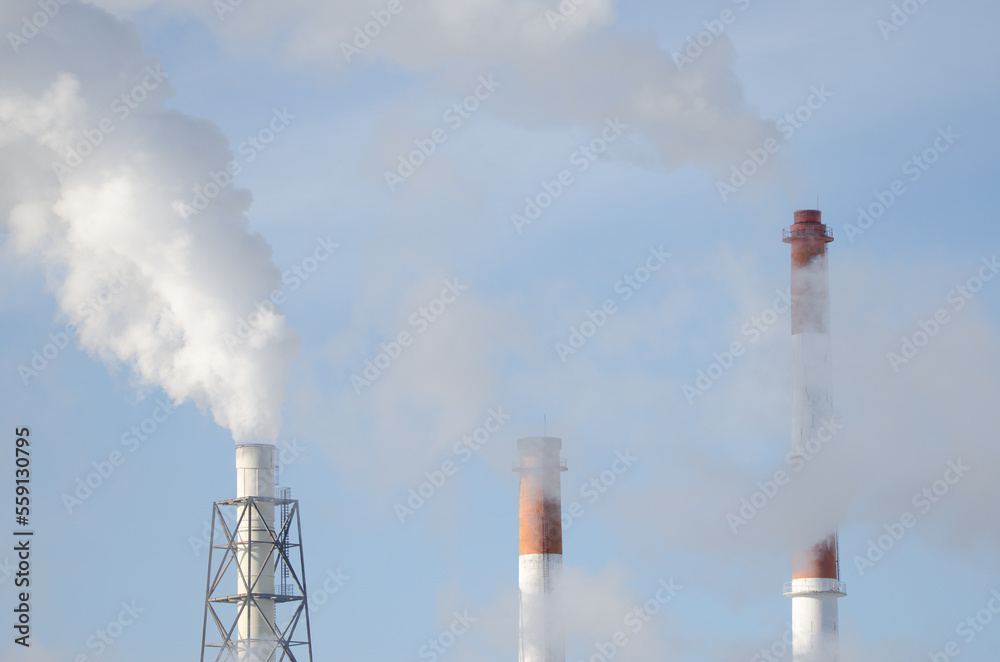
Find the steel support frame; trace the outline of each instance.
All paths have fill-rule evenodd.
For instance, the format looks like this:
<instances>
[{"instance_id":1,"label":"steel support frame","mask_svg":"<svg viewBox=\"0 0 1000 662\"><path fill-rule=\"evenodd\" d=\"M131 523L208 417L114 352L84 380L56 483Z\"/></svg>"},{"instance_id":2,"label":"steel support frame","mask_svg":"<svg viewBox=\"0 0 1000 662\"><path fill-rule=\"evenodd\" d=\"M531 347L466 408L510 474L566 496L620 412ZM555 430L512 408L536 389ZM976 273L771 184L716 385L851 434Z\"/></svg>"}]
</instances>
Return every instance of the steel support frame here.
<instances>
[{"instance_id":1,"label":"steel support frame","mask_svg":"<svg viewBox=\"0 0 1000 662\"><path fill-rule=\"evenodd\" d=\"M276 655L280 650L280 656L254 662L312 662L311 633L300 520L297 500L284 498L244 497L214 503L212 517L203 629L201 662L245 662L240 656L240 647L255 642L233 639L240 618L255 611L262 613L257 600L272 600L275 604L299 602L284 628L279 628L277 622L271 626ZM277 568L286 567L297 591L298 595L283 595L256 593L251 585L248 593L239 595L220 595L219 588L230 568L238 558L239 548L251 545L269 545L265 562L274 562ZM272 503L276 506L291 505L288 514L276 529L266 526L269 540L238 542L236 533L244 522L254 514L267 524L257 504L261 502ZM238 606L236 615L228 629L216 608L219 604L233 604ZM223 515L223 507L235 507L240 515L231 530ZM222 641L212 642L208 640L209 614ZM306 634L305 640L295 640L294 636L304 614ZM292 648L306 646L308 658L298 658ZM240 563L235 564L242 585L249 584ZM298 548L298 571L288 553L294 548ZM293 524L297 534L297 543L290 542L289 537ZM221 558L214 564L215 550L221 550ZM217 542L217 533L223 534L225 540ZM211 656L212 649L218 649L217 655Z\"/></svg>"}]
</instances>

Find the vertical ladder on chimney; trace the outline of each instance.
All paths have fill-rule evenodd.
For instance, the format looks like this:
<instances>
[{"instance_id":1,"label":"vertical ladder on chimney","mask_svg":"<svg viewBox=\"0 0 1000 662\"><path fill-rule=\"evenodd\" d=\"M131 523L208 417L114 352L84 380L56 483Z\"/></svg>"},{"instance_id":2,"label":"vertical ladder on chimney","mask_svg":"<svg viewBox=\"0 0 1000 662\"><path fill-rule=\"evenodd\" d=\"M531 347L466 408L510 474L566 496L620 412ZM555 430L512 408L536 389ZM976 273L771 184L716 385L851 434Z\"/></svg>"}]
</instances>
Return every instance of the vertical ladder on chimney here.
<instances>
[{"instance_id":1,"label":"vertical ladder on chimney","mask_svg":"<svg viewBox=\"0 0 1000 662\"><path fill-rule=\"evenodd\" d=\"M282 501L279 506L280 518L280 526L284 526L288 519L290 506L291 492L291 487L279 487L277 497ZM293 594L293 588L290 579L290 571L288 565L284 563L279 563L280 569L279 577L280 581L279 595L289 595ZM289 541L290 530L286 530L285 535L280 538L280 546L282 551L287 558L290 552Z\"/></svg>"}]
</instances>

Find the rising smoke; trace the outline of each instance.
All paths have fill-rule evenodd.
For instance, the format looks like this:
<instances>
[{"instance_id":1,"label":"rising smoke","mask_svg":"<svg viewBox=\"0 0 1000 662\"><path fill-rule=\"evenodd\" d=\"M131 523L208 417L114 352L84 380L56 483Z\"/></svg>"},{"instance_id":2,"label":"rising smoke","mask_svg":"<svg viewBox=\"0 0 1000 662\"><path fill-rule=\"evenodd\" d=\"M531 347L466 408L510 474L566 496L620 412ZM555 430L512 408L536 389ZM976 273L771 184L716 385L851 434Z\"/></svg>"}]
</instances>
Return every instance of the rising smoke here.
<instances>
[{"instance_id":1,"label":"rising smoke","mask_svg":"<svg viewBox=\"0 0 1000 662\"><path fill-rule=\"evenodd\" d=\"M90 5L54 3L59 13L36 31L25 30L2 52L0 74L0 210L12 250L28 264L41 264L63 316L78 327L80 347L109 365L127 365L136 388L161 387L174 402L192 401L230 430L235 441L273 442L279 433L287 370L299 344L280 311L270 305L256 311L254 301L265 301L280 279L265 239L247 228L251 193L213 178L233 158L226 139L215 125L165 108L170 85L157 60L143 55L137 29ZM37 3L6 2L0 11L2 25L17 25L40 10ZM250 318L255 329L252 335L239 322ZM212 201L199 205L199 192Z\"/></svg>"}]
</instances>

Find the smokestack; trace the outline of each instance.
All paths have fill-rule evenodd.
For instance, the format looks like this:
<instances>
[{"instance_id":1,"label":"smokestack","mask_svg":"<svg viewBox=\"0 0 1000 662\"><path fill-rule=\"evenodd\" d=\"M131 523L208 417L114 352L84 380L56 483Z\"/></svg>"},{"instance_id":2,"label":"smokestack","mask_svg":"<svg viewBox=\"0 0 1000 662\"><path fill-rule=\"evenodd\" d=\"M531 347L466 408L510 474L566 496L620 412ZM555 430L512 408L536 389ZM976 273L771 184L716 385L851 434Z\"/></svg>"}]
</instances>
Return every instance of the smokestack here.
<instances>
[{"instance_id":1,"label":"smokestack","mask_svg":"<svg viewBox=\"0 0 1000 662\"><path fill-rule=\"evenodd\" d=\"M833 241L832 234L821 221L821 212L817 210L795 211L793 226L783 232L783 242L791 244L792 352L793 385L792 408L792 456L803 456L807 443L817 439L824 422L832 420L831 352L827 267L827 244ZM837 662L839 655L839 630L838 599L846 594L846 586L839 579L838 540L834 532L824 540L793 557L793 580L784 586L784 596L792 598L793 662Z\"/></svg>"},{"instance_id":2,"label":"smokestack","mask_svg":"<svg viewBox=\"0 0 1000 662\"><path fill-rule=\"evenodd\" d=\"M236 446L237 498L214 502L209 551L201 662L277 662L283 660L312 662L311 631L298 500L290 498L290 488L282 488L276 497L275 488L277 471L275 446L268 444L244 444ZM210 636L209 622L215 627ZM304 637L298 628L304 624Z\"/></svg>"},{"instance_id":3,"label":"smokestack","mask_svg":"<svg viewBox=\"0 0 1000 662\"><path fill-rule=\"evenodd\" d=\"M561 439L550 437L532 437L518 440L519 462L514 468L520 475L519 517L520 521L519 592L520 621L519 636L519 662L565 662L565 646L561 602L562 548L560 472L568 470L560 457Z\"/></svg>"},{"instance_id":4,"label":"smokestack","mask_svg":"<svg viewBox=\"0 0 1000 662\"><path fill-rule=\"evenodd\" d=\"M238 621L239 638L237 644L239 662L272 662L276 643L274 634L275 612L275 594L273 542L276 453L275 446L267 444L246 444L236 446L237 499L256 498L240 504L237 511L237 561L239 566L237 595L251 597Z\"/></svg>"}]
</instances>

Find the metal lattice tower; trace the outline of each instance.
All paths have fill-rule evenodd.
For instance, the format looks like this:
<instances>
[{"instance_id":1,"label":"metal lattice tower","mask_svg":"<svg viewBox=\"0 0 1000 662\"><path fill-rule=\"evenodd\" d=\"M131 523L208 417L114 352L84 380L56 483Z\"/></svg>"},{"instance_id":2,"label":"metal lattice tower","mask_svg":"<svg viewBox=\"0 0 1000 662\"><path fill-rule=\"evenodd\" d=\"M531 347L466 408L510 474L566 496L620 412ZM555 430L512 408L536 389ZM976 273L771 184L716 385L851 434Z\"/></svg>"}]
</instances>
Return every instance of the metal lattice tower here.
<instances>
[{"instance_id":1,"label":"metal lattice tower","mask_svg":"<svg viewBox=\"0 0 1000 662\"><path fill-rule=\"evenodd\" d=\"M249 444L237 447L238 498L214 503L213 509L202 641L201 662L312 662L311 636L298 502L290 498L290 491L284 487L275 498L274 480L275 470L274 446ZM305 638L297 635L304 618ZM215 625L209 636L210 620ZM234 511L236 516L224 517Z\"/></svg>"}]
</instances>

